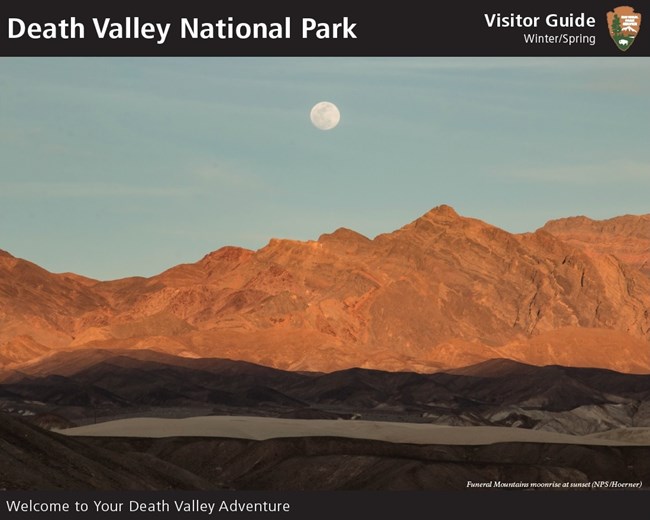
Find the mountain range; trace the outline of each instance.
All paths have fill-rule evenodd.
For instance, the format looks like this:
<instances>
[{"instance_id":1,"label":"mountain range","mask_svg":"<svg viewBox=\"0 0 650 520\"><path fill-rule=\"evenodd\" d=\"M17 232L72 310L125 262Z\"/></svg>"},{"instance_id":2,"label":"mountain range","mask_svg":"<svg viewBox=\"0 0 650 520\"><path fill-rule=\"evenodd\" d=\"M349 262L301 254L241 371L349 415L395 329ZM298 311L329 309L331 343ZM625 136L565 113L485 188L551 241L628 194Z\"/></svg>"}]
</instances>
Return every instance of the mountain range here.
<instances>
[{"instance_id":1,"label":"mountain range","mask_svg":"<svg viewBox=\"0 0 650 520\"><path fill-rule=\"evenodd\" d=\"M60 351L151 350L188 358L228 358L291 371L329 372L356 367L389 371L434 372L462 367L500 358L528 364L602 368L631 373L650 373L650 215L627 215L603 221L575 217L551 221L533 233L513 234L477 219L462 216L443 204L399 229L371 239L344 227L312 241L273 239L258 251L224 246L194 263L175 266L155 276L99 281L71 273L57 274L0 250L0 372L23 371Z\"/></svg>"},{"instance_id":2,"label":"mountain range","mask_svg":"<svg viewBox=\"0 0 650 520\"><path fill-rule=\"evenodd\" d=\"M253 416L289 419L342 419L436 424L450 426L496 426L541 430L573 435L588 435L631 428L639 438L647 435L650 424L650 375L625 374L603 369L552 366L538 367L507 360L492 360L455 370L426 374L411 372L390 372L355 368L328 373L286 371L240 361L207 358L193 359L146 350L113 351L102 349L58 353L0 378L0 411L22 416L43 427L60 429L129 417Z\"/></svg>"}]
</instances>

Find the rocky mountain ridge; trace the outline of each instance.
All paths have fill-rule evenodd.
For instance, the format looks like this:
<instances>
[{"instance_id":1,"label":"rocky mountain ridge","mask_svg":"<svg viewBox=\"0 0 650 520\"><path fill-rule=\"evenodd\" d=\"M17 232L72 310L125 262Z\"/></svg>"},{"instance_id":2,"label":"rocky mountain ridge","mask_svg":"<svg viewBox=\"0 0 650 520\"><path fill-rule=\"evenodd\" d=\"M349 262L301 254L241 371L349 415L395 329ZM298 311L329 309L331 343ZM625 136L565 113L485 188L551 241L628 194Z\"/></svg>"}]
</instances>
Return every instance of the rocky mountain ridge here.
<instances>
[{"instance_id":1,"label":"rocky mountain ridge","mask_svg":"<svg viewBox=\"0 0 650 520\"><path fill-rule=\"evenodd\" d=\"M176 266L151 278L138 277L102 282L71 274L53 274L32 263L0 251L0 365L7 370L60 351L91 348L152 349L176 355L238 359L288 370L333 371L352 367L430 372L469 365L499 357L537 365L591 366L635 373L650 373L650 277L647 272L646 241L650 239L650 216L621 217L600 223L579 217L552 222L533 233L512 234L474 218L460 216L449 205L435 208L400 229L371 239L345 228L306 242L274 239L257 251L228 246L211 253L195 263Z\"/></svg>"}]
</instances>

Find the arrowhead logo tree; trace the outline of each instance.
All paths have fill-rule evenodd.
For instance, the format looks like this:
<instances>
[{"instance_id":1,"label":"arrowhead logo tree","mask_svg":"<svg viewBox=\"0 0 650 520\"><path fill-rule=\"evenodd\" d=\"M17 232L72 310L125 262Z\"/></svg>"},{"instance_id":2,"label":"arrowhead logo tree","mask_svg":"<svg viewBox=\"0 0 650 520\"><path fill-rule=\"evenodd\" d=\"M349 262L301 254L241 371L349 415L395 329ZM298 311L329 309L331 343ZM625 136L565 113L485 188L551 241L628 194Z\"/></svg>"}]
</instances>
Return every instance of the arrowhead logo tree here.
<instances>
[{"instance_id":1,"label":"arrowhead logo tree","mask_svg":"<svg viewBox=\"0 0 650 520\"><path fill-rule=\"evenodd\" d=\"M620 6L607 13L607 19L610 36L618 48L624 52L628 50L635 41L640 31L641 19L641 14L635 12L634 8L629 6Z\"/></svg>"}]
</instances>

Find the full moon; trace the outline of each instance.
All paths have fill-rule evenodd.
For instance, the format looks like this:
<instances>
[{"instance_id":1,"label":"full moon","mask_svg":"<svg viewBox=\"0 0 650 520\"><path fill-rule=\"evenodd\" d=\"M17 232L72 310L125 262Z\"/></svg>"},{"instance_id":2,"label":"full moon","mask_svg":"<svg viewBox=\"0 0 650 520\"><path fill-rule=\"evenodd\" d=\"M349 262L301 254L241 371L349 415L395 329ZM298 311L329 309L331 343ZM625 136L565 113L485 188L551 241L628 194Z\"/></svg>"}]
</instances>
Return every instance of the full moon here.
<instances>
[{"instance_id":1,"label":"full moon","mask_svg":"<svg viewBox=\"0 0 650 520\"><path fill-rule=\"evenodd\" d=\"M338 124L340 120L340 113L336 105L330 102L322 101L313 106L310 113L310 117L311 121L315 127L321 130L329 130L335 128Z\"/></svg>"}]
</instances>

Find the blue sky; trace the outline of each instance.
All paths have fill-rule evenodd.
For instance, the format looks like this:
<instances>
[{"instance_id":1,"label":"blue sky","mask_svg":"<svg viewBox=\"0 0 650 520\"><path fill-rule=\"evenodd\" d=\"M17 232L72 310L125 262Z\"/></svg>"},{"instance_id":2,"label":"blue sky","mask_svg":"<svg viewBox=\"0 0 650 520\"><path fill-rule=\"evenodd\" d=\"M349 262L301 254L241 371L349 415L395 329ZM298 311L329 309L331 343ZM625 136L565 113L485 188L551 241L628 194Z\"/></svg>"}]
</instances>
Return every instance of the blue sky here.
<instances>
[{"instance_id":1,"label":"blue sky","mask_svg":"<svg viewBox=\"0 0 650 520\"><path fill-rule=\"evenodd\" d=\"M179 263L194 261L226 244L258 249L274 237L308 240L345 225L370 237L402 226L439 204L451 204L460 214L476 217L513 232L533 231L549 219L580 214L598 218L650 212L650 62L648 58L346 58L4 58L0 64L0 248L56 272L70 271L101 279L154 274ZM309 111L320 100L334 101L341 111L341 123L332 131L319 131L310 124Z\"/></svg>"}]
</instances>

